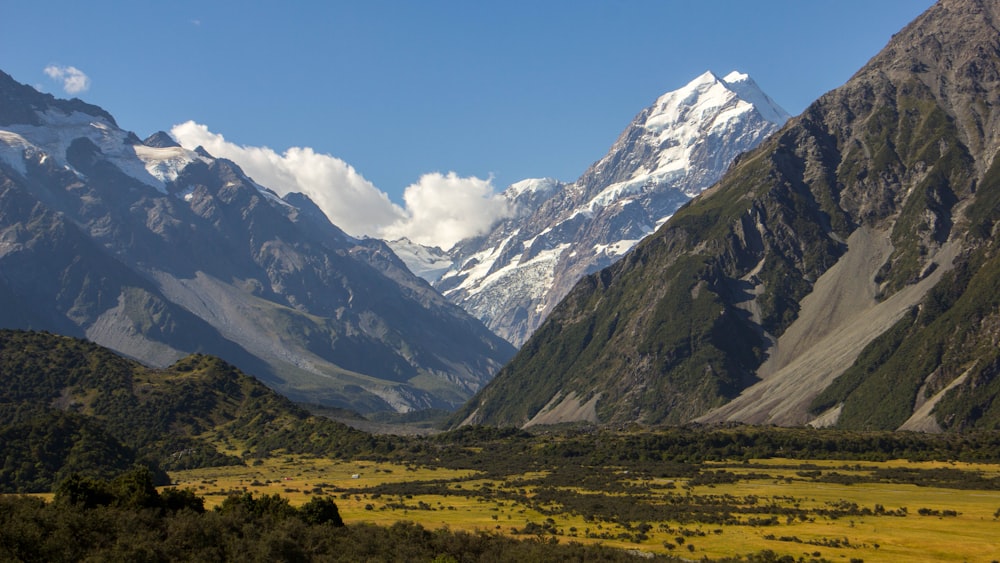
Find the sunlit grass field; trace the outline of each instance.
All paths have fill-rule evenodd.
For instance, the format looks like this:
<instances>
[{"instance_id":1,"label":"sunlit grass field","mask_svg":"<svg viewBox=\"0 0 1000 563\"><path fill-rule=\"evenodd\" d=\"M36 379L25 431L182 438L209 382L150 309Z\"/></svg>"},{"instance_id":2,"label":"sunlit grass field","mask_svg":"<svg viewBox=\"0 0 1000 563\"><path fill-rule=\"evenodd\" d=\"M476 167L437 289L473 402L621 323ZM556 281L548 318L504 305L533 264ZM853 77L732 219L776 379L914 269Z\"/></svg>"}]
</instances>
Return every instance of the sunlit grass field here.
<instances>
[{"instance_id":1,"label":"sunlit grass field","mask_svg":"<svg viewBox=\"0 0 1000 563\"><path fill-rule=\"evenodd\" d=\"M564 507L558 502L537 503L537 474L509 475L505 480L487 479L472 471L364 461L344 461L307 457L274 457L251 465L172 472L175 487L194 489L211 508L231 493L280 494L297 507L316 495L332 495L346 523L366 522L384 525L410 520L427 528L493 532L528 537L542 536L564 542L601 543L626 549L679 555L695 559L713 558L771 550L782 555L843 561L887 562L910 561L992 561L1000 559L1000 491L948 488L933 484L850 482L853 477L870 477L874 471L892 469L928 471L947 469L985 478L1000 476L1000 465L948 463L810 461L773 459L734 463L704 464L703 471L726 473L727 482L694 484L685 479L655 478L631 479L622 468L594 468L620 475L633 496L640 491L642 502L665 507L684 502L707 506L722 504L738 507L735 520L722 523L698 521L697 513L659 521L613 522ZM621 492L565 486L565 493L608 503ZM403 492L408 486L417 491L433 487L434 493ZM391 485L393 493L377 492Z\"/></svg>"}]
</instances>

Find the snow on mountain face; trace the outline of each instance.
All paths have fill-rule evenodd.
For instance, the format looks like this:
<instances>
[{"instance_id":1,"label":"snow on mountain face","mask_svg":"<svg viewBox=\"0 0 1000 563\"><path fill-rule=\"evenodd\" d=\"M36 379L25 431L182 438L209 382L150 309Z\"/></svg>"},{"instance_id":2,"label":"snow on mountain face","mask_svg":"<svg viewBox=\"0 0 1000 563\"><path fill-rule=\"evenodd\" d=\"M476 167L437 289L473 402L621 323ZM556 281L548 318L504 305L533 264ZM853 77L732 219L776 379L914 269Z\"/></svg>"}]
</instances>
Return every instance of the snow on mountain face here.
<instances>
[{"instance_id":1,"label":"snow on mountain face","mask_svg":"<svg viewBox=\"0 0 1000 563\"><path fill-rule=\"evenodd\" d=\"M120 129L103 117L77 111L67 114L57 110L51 109L37 114L41 124L10 124L0 135L0 156L20 172L25 173L25 158L40 160L51 157L61 166L69 170L73 170L67 159L67 152L72 144L79 139L88 139L99 149L106 159L126 174L145 184L155 188L162 193L166 193L166 183L174 181L181 170L196 160L206 160L195 152L176 147L147 147L133 135Z\"/></svg>"},{"instance_id":2,"label":"snow on mountain face","mask_svg":"<svg viewBox=\"0 0 1000 563\"><path fill-rule=\"evenodd\" d=\"M393 251L406 265L411 272L431 283L435 282L452 267L453 261L446 252L437 247L429 247L415 243L406 238L386 242Z\"/></svg>"},{"instance_id":3,"label":"snow on mountain face","mask_svg":"<svg viewBox=\"0 0 1000 563\"><path fill-rule=\"evenodd\" d=\"M499 223L490 234L460 242L450 252L454 265L434 283L445 295L485 322L493 330L516 345L522 344L580 277L612 264L665 222L678 207L717 181L737 155L754 147L791 117L756 85L748 75L734 71L722 78L708 71L678 90L664 94L633 120L609 151L573 184L533 179L515 183L503 193L515 204L516 216Z\"/></svg>"},{"instance_id":4,"label":"snow on mountain face","mask_svg":"<svg viewBox=\"0 0 1000 563\"><path fill-rule=\"evenodd\" d=\"M436 247L427 247L404 238L386 242L412 272L432 284L438 284L445 275L454 276L456 263L455 256L461 256L464 263L474 260L476 264L475 269L486 275L490 266L498 256L494 256L498 249L487 243L486 250L476 256L471 256L455 247L446 252ZM522 180L508 187L502 194L510 203L513 215L505 220L509 223L518 221L533 214L539 205L566 185L551 178ZM479 237L459 242L467 248ZM482 276L473 276L472 280L478 279Z\"/></svg>"},{"instance_id":5,"label":"snow on mountain face","mask_svg":"<svg viewBox=\"0 0 1000 563\"><path fill-rule=\"evenodd\" d=\"M162 148L139 145L133 145L133 149L137 158L144 163L147 172L163 184L175 181L182 170L189 164L197 160L205 160L194 152L180 147L168 147Z\"/></svg>"},{"instance_id":6,"label":"snow on mountain face","mask_svg":"<svg viewBox=\"0 0 1000 563\"><path fill-rule=\"evenodd\" d=\"M536 198L540 197L544 198L549 196L559 187L560 183L556 180L549 178L541 179L528 179L517 182L509 186L504 192L504 196L510 200L516 202L523 196L527 196Z\"/></svg>"},{"instance_id":7,"label":"snow on mountain face","mask_svg":"<svg viewBox=\"0 0 1000 563\"><path fill-rule=\"evenodd\" d=\"M719 168L725 169L733 156L728 150L712 159L704 150L708 145L715 150L735 136L731 142L745 150L760 137L760 126L770 130L767 124L783 124L790 116L766 96L747 75L733 72L722 79L707 71L682 88L661 96L648 110L643 122L632 125L643 131L637 147L653 152L655 158L648 158L639 166L633 168L627 179L607 186L588 205L589 209L620 200L622 196L643 191L643 187L674 182L691 198L719 179ZM615 150L604 159L619 157Z\"/></svg>"},{"instance_id":8,"label":"snow on mountain face","mask_svg":"<svg viewBox=\"0 0 1000 563\"><path fill-rule=\"evenodd\" d=\"M168 193L168 184L174 183L186 167L195 162L211 164L214 159L199 152L182 148L162 132L152 135L149 145L138 139L134 134L120 129L105 117L77 111L67 114L56 109L36 113L39 124L13 124L0 131L0 158L22 174L27 173L26 163L29 158L41 164L51 157L60 166L81 178L85 177L69 163L67 155L72 145L82 139L87 139L99 149L105 160L113 164L123 173L164 194ZM244 178L251 185L257 188L263 196L274 202L284 205L280 198L269 189ZM190 189L182 189L176 196L187 199L190 195Z\"/></svg>"}]
</instances>

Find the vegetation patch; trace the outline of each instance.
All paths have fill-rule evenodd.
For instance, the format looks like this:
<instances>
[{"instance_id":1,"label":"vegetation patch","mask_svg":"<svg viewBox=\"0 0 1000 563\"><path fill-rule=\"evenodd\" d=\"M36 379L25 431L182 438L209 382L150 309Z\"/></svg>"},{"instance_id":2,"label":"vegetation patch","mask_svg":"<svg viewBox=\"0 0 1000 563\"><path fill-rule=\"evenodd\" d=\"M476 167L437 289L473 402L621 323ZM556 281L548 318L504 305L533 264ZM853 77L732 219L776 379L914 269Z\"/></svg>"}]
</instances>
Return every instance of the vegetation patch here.
<instances>
[{"instance_id":1,"label":"vegetation patch","mask_svg":"<svg viewBox=\"0 0 1000 563\"><path fill-rule=\"evenodd\" d=\"M561 545L599 545L669 557L704 558L721 561L742 555L810 561L989 560L1000 511L1000 464L944 461L964 448L946 437L745 428L654 433L582 433L532 434L465 427L461 432L414 439L426 454L397 459L334 461L318 457L266 458L249 473L243 468L208 468L172 474L175 481L205 494L208 506L216 506L235 493L281 494L295 507L320 494L332 494L348 527L354 523L390 526L409 521L423 529L478 534L495 534ZM720 455L738 443L744 452L771 450L770 458ZM774 457L777 448L791 453L809 450L826 458ZM970 438L968 454L991 452L986 442ZM892 452L909 451L914 460L891 459ZM963 543L953 541L960 532Z\"/></svg>"}]
</instances>

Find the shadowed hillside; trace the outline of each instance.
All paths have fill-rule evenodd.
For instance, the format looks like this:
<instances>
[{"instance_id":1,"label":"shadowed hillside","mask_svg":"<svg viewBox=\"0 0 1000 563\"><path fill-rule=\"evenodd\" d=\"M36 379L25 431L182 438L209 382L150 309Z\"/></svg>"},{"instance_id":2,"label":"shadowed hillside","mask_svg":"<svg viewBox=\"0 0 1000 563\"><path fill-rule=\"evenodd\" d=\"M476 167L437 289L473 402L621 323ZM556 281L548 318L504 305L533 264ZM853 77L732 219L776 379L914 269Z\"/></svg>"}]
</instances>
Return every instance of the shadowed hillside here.
<instances>
[{"instance_id":1,"label":"shadowed hillside","mask_svg":"<svg viewBox=\"0 0 1000 563\"><path fill-rule=\"evenodd\" d=\"M0 330L0 436L4 457L0 478L0 491L45 491L74 472L110 476L138 462L165 470L242 463L244 458L266 455L278 451L348 455L373 449L378 440L333 421L312 416L226 362L210 356L192 355L165 369L150 369L86 341L44 333ZM237 456L219 451L226 447Z\"/></svg>"}]
</instances>

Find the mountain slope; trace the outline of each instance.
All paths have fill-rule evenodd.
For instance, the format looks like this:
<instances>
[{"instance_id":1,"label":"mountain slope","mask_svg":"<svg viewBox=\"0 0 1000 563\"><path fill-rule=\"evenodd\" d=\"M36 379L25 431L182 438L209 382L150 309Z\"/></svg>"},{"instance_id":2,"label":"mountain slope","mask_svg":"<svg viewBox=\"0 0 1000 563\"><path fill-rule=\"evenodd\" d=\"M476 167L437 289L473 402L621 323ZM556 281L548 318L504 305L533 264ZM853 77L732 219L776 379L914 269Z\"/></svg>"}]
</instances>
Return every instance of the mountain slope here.
<instances>
[{"instance_id":1,"label":"mountain slope","mask_svg":"<svg viewBox=\"0 0 1000 563\"><path fill-rule=\"evenodd\" d=\"M1000 425L998 338L1000 316L996 230L1000 204L1000 7L980 0L946 0L935 5L901 32L845 85L824 96L758 148L740 158L719 183L676 213L664 226L619 263L580 282L506 368L457 415L456 421L522 425L577 420L645 424L732 421L794 425L808 423L854 428L957 429Z\"/></svg>"},{"instance_id":2,"label":"mountain slope","mask_svg":"<svg viewBox=\"0 0 1000 563\"><path fill-rule=\"evenodd\" d=\"M448 297L485 322L492 330L516 344L522 344L572 286L583 276L613 263L670 216L679 206L717 180L737 155L753 147L787 120L789 116L767 97L747 75L734 72L722 78L708 71L680 89L663 95L634 119L604 157L589 168L575 183L566 184L551 180L526 180L510 186L504 193L516 213L482 237L463 241L449 251L455 265L434 284Z\"/></svg>"},{"instance_id":3,"label":"mountain slope","mask_svg":"<svg viewBox=\"0 0 1000 563\"><path fill-rule=\"evenodd\" d=\"M348 455L370 447L371 437L330 420L315 418L220 359L203 355L187 356L166 370L150 369L90 342L47 333L0 330L0 428L6 462L0 469L0 492L30 492L51 491L54 484L76 472L110 477L141 461L166 470L242 463L242 459L220 453L221 445L241 444L246 456L266 455L277 448L289 452Z\"/></svg>"},{"instance_id":4,"label":"mountain slope","mask_svg":"<svg viewBox=\"0 0 1000 563\"><path fill-rule=\"evenodd\" d=\"M367 410L454 408L481 386L512 353L511 347L410 273L382 242L357 240L336 229L307 197L293 194L282 200L249 178L232 162L182 148L161 132L144 141L118 128L110 114L82 102L57 100L0 74L0 300L0 327L44 329L87 338L155 366L164 366L191 352L209 352L225 358L296 400Z\"/></svg>"}]
</instances>

